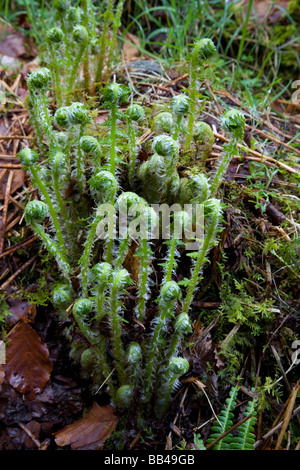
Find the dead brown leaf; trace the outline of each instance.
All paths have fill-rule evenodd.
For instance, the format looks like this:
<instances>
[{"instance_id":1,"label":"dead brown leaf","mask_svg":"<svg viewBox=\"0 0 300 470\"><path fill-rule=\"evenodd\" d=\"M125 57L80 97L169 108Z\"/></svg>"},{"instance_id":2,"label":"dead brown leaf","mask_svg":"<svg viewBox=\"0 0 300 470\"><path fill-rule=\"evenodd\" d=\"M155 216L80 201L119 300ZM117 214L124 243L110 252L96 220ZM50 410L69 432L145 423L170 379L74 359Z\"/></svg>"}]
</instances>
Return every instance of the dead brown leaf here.
<instances>
[{"instance_id":1,"label":"dead brown leaf","mask_svg":"<svg viewBox=\"0 0 300 470\"><path fill-rule=\"evenodd\" d=\"M40 448L39 444L37 447L37 445L39 436L41 429L41 425L42 424L37 421L33 420L25 424L19 423L20 426L23 430L25 434L24 439L24 444L26 449L33 449Z\"/></svg>"},{"instance_id":2,"label":"dead brown leaf","mask_svg":"<svg viewBox=\"0 0 300 470\"><path fill-rule=\"evenodd\" d=\"M123 264L130 274L132 278L136 285L138 282L138 278L140 267L140 257L135 256L135 253L138 247L138 245L136 242L132 241Z\"/></svg>"},{"instance_id":3,"label":"dead brown leaf","mask_svg":"<svg viewBox=\"0 0 300 470\"><path fill-rule=\"evenodd\" d=\"M256 28L259 23L272 24L279 22L284 18L286 14L287 6L290 0L276 0L274 3L274 0L254 0L252 7L250 16L248 24L248 30ZM239 22L243 22L246 18L249 2L249 0L243 0L242 2L238 2L232 7L236 9L236 15ZM242 10L240 7L242 4Z\"/></svg>"},{"instance_id":4,"label":"dead brown leaf","mask_svg":"<svg viewBox=\"0 0 300 470\"><path fill-rule=\"evenodd\" d=\"M41 394L50 378L53 366L49 359L49 352L46 344L42 342L41 338L33 328L26 322L21 321L15 325L8 335L8 344L6 352L6 377L10 385L19 392L26 395L29 400L35 399L36 394Z\"/></svg>"},{"instance_id":5,"label":"dead brown leaf","mask_svg":"<svg viewBox=\"0 0 300 470\"><path fill-rule=\"evenodd\" d=\"M5 376L5 372L1 364L0 365L0 387L1 385L4 381Z\"/></svg>"},{"instance_id":6,"label":"dead brown leaf","mask_svg":"<svg viewBox=\"0 0 300 470\"><path fill-rule=\"evenodd\" d=\"M24 185L25 178L26 174L24 170L18 169L14 169L13 178L11 186L10 195L14 194L16 191ZM4 199L6 190L6 186L8 179L9 172L7 170L6 173L1 180L0 185L0 200ZM0 158L0 169L2 164L6 165L7 161L5 160ZM15 164L19 164L19 161L15 160L10 160L10 163Z\"/></svg>"},{"instance_id":7,"label":"dead brown leaf","mask_svg":"<svg viewBox=\"0 0 300 470\"><path fill-rule=\"evenodd\" d=\"M269 23L275 23L281 20L285 15L285 11L290 0L276 0L276 3L272 0L256 0L254 3L254 7L257 13L259 21L266 21Z\"/></svg>"},{"instance_id":8,"label":"dead brown leaf","mask_svg":"<svg viewBox=\"0 0 300 470\"><path fill-rule=\"evenodd\" d=\"M289 2L289 0L276 0L275 2L272 0L254 0L250 17L249 27L256 27L258 22L275 23L279 21L284 18L286 9ZM243 16L246 17L249 1L250 0L244 0L243 4L244 4Z\"/></svg>"},{"instance_id":9,"label":"dead brown leaf","mask_svg":"<svg viewBox=\"0 0 300 470\"><path fill-rule=\"evenodd\" d=\"M20 33L11 33L13 34L8 34L3 38L0 41L0 52L4 55L5 55L16 58L24 56L27 53L24 42L24 38L22 34Z\"/></svg>"},{"instance_id":10,"label":"dead brown leaf","mask_svg":"<svg viewBox=\"0 0 300 470\"><path fill-rule=\"evenodd\" d=\"M31 305L25 300L20 299L16 298L7 298L7 302L11 316L10 314L7 319L8 326L12 326L21 320L29 322L33 322L36 315L36 305Z\"/></svg>"},{"instance_id":11,"label":"dead brown leaf","mask_svg":"<svg viewBox=\"0 0 300 470\"><path fill-rule=\"evenodd\" d=\"M139 51L140 43L138 37L133 34L129 33L127 33L124 37L124 41L122 47L122 53L126 64L134 60L140 56L140 49Z\"/></svg>"},{"instance_id":12,"label":"dead brown leaf","mask_svg":"<svg viewBox=\"0 0 300 470\"><path fill-rule=\"evenodd\" d=\"M185 355L187 359L193 361L193 371L196 377L202 377L206 371L209 363L211 367L212 375L215 375L214 369L221 369L224 365L222 359L218 354L216 346L213 342L210 334L202 325L200 321L198 321L195 326L192 336L189 338L189 342L194 344L190 351L189 355ZM208 386L208 382L206 385Z\"/></svg>"},{"instance_id":13,"label":"dead brown leaf","mask_svg":"<svg viewBox=\"0 0 300 470\"><path fill-rule=\"evenodd\" d=\"M98 115L95 120L96 124L100 125L101 124L102 124L108 119L109 115L108 113L102 114L104 113L102 113Z\"/></svg>"},{"instance_id":14,"label":"dead brown leaf","mask_svg":"<svg viewBox=\"0 0 300 470\"><path fill-rule=\"evenodd\" d=\"M28 38L24 36L21 32L17 31L5 35L0 41L0 53L7 56L13 57L20 60L24 59L28 59L36 56L36 49L33 45L33 41L32 38Z\"/></svg>"},{"instance_id":15,"label":"dead brown leaf","mask_svg":"<svg viewBox=\"0 0 300 470\"><path fill-rule=\"evenodd\" d=\"M81 419L67 426L55 434L55 441L58 446L64 446L71 445L71 449L92 450L101 450L107 438L111 435L117 424L117 417L114 413L114 408L109 405L100 407L95 401L90 411Z\"/></svg>"}]
</instances>

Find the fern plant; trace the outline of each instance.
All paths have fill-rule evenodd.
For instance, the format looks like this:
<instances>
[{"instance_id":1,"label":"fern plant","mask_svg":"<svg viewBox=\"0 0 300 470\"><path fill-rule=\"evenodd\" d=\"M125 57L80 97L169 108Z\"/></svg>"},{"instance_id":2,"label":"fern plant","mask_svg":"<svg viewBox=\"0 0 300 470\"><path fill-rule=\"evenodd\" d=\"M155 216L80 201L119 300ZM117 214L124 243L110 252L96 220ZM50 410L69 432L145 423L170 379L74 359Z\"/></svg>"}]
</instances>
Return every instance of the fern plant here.
<instances>
[{"instance_id":1,"label":"fern plant","mask_svg":"<svg viewBox=\"0 0 300 470\"><path fill-rule=\"evenodd\" d=\"M80 1L81 6L73 6L69 0L58 0L53 2L53 12L58 25L47 32L47 43L49 54L49 62L53 78L56 101L58 106L67 105L71 103L79 87L88 92L92 91L102 81L105 66L110 70L115 57L114 52L116 44L117 31L121 24L120 20L124 4L124 0L115 1L109 0L102 25L98 25L98 20L92 0L84 0ZM79 78L82 69L83 79ZM99 26L102 30L99 35ZM110 27L113 31L110 36Z\"/></svg>"},{"instance_id":2,"label":"fern plant","mask_svg":"<svg viewBox=\"0 0 300 470\"><path fill-rule=\"evenodd\" d=\"M233 412L237 402L237 395L239 390L239 386L235 386L230 389L229 396L225 401L225 404L222 408L219 416L215 419L211 428L211 432L205 444L200 434L194 434L194 444L198 450L206 450L207 446L213 450L254 450L255 436L254 427L256 422L257 408L257 397L255 394L253 400L248 402L243 414L245 418L248 418L238 426L234 433L228 433L215 444L211 447L210 445L230 429L233 425L234 414ZM253 388L251 392L255 392Z\"/></svg>"},{"instance_id":3,"label":"fern plant","mask_svg":"<svg viewBox=\"0 0 300 470\"><path fill-rule=\"evenodd\" d=\"M225 432L231 428L233 424L233 420L234 416L233 411L236 405L237 395L240 387L236 386L231 389L229 393L229 397L225 400L225 404L222 409L218 418L218 420L215 420L211 429L212 433L207 441L207 444L211 443L218 437ZM212 449L215 450L225 450L229 448L233 437L231 433L230 433L218 442Z\"/></svg>"},{"instance_id":4,"label":"fern plant","mask_svg":"<svg viewBox=\"0 0 300 470\"><path fill-rule=\"evenodd\" d=\"M247 416L252 415L248 420L240 425L238 429L238 434L232 437L230 444L230 449L235 450L254 450L254 444L256 440L255 437L254 427L256 422L257 408L257 401L256 397L251 401L249 401L244 412L244 417L249 417Z\"/></svg>"},{"instance_id":5,"label":"fern plant","mask_svg":"<svg viewBox=\"0 0 300 470\"><path fill-rule=\"evenodd\" d=\"M155 135L150 142L151 156L144 164L138 161L136 136L145 115L143 108L128 100L131 90L115 81L106 84L101 95L103 105L109 109L109 117L102 127L102 138L95 130L90 112L85 104L75 101L78 71L83 67L85 85L89 87L89 70L96 70L96 80L101 80L104 62L106 33L112 21L114 2L109 0L104 19L103 34L98 42L92 4L87 0L82 2L82 8L70 6L67 0L57 0L54 5L59 26L48 33L47 38L51 60L50 67L35 71L28 77L29 103L39 145L39 154L28 147L21 151L20 159L30 174L41 201L29 201L25 211L26 222L31 225L55 260L61 275L60 281L53 290L53 302L61 319L70 314L71 326L66 333L72 344L71 354L94 379L95 390L103 382L114 406L129 410L134 399L145 413L153 411L161 418L166 413L174 391L178 388L180 376L188 371L189 363L180 356L183 339L192 329L189 313L203 267L210 249L214 242L222 211L220 202L211 191L211 185L221 181L224 171L220 172L212 179L199 172L191 172L182 177L178 171L179 160L184 153L182 143L186 134L188 140L193 138L196 97L196 59L192 63L191 96L182 95L171 103L170 112L154 120ZM172 279L178 256L177 247L185 250L190 237L194 242L195 234L182 241L172 222L171 238L167 244L168 251L159 282L159 294L154 298L152 267L156 262L154 243L162 243L161 219L151 204L158 205L162 202L176 209L173 223L183 229L188 222L192 225L198 224L194 209L198 205L204 204L206 221L201 242L193 255L190 278L185 281L186 291ZM135 248L134 256L139 259L135 281L125 266L126 258L134 255L131 250L134 244ZM124 301L132 288L134 323L129 315ZM50 110L47 92L52 87L57 106L53 115ZM158 304L154 318L149 318L148 302L150 298ZM118 25L124 1L119 0L117 8L117 21ZM215 50L206 39L207 50L205 57ZM83 339L79 344L74 338L79 331ZM204 53L197 42L195 55ZM186 216L185 207L190 205L193 211ZM99 54L97 64L91 60L94 54ZM186 123L185 118L190 112L193 119ZM230 424L230 413L227 422L224 415L224 427ZM116 25L111 38L111 48L116 32ZM158 229L159 236L153 236L154 226ZM126 112L120 111L120 106L127 106ZM124 191L123 187L129 187L132 191ZM124 212L127 216L122 224Z\"/></svg>"}]
</instances>

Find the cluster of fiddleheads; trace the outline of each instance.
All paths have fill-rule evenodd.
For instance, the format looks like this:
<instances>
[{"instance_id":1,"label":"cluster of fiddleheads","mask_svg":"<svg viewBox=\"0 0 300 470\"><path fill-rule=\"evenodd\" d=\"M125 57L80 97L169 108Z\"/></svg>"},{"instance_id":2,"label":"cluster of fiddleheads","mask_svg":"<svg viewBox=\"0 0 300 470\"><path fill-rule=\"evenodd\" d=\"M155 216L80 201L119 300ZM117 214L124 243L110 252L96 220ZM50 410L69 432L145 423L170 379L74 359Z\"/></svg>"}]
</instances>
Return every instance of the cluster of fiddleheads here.
<instances>
[{"instance_id":1,"label":"cluster of fiddleheads","mask_svg":"<svg viewBox=\"0 0 300 470\"><path fill-rule=\"evenodd\" d=\"M67 335L71 338L73 356L80 359L83 369L93 377L96 387L104 383L114 405L124 409L129 408L134 399L148 410L153 409L159 418L165 414L173 392L178 386L178 379L189 370L189 362L180 355L184 337L192 332L191 307L208 253L214 242L222 216L221 201L215 197L232 155L237 151L237 141L243 137L244 118L237 110L230 111L223 116L223 128L233 136L219 161L215 174L208 175L195 169L181 177L178 171L181 156L191 151L203 160L210 154L214 136L209 125L197 120L197 67L216 52L211 40L203 39L195 44L191 61L191 80L189 93L176 96L170 104L170 111L158 114L151 124L154 134L151 144L151 155L144 164L138 160L140 124L145 122L145 113L141 104L128 103L131 90L115 81L105 86L102 95L103 106L109 110L103 139L94 132L92 114L85 105L74 100L76 73L83 60L86 81L94 48L100 50L100 57L96 71L99 80L103 63L103 42L97 43L95 23L87 21L87 1L82 10L67 8L67 2L59 1L55 5L60 26L49 31L47 37L51 59L49 67L32 72L28 78L29 106L40 152L25 147L20 154L21 162L29 172L40 199L28 202L24 216L56 261L61 276L53 291L53 303L62 319L71 316L72 326ZM190 277L180 284L175 280L179 251L186 250L189 242L196 242L192 258ZM156 262L154 246L165 242L167 254L161 265L161 275L158 290L153 281L153 266ZM136 280L125 266L127 256L138 258ZM50 87L55 97L57 107L54 113L50 112L47 93ZM130 288L135 294L131 313L125 303ZM103 31L110 21L113 2L109 1ZM85 340L79 344L72 338L72 330L78 330ZM149 301L157 303L155 317L149 316ZM168 208L168 224L161 215L162 205ZM119 152L120 145L128 149L124 157ZM123 4L120 0L117 7L118 16ZM199 205L202 209L202 219L196 211ZM60 77L65 66L68 73ZM124 183L131 191L122 190ZM119 109L127 105L125 113ZM121 220L126 214L125 226ZM64 53L66 62L60 61ZM45 221L51 221L47 229ZM161 235L169 232L168 238Z\"/></svg>"}]
</instances>

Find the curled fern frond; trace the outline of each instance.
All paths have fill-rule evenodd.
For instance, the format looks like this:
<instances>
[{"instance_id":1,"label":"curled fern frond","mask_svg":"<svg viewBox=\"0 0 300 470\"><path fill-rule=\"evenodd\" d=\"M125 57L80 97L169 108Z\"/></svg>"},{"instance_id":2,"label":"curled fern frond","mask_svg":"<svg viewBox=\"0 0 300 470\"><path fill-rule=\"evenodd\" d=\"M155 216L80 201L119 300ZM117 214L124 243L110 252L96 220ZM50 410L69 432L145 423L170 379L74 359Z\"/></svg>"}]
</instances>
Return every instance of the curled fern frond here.
<instances>
[{"instance_id":1,"label":"curled fern frond","mask_svg":"<svg viewBox=\"0 0 300 470\"><path fill-rule=\"evenodd\" d=\"M170 157L176 154L178 154L178 144L171 137L164 135L160 135L156 137L155 137L152 144L153 151L159 155L163 157Z\"/></svg>"},{"instance_id":2,"label":"curled fern frond","mask_svg":"<svg viewBox=\"0 0 300 470\"><path fill-rule=\"evenodd\" d=\"M156 133L166 132L167 133L172 133L173 129L174 129L175 123L172 114L169 112L161 112L153 119L152 128Z\"/></svg>"},{"instance_id":3,"label":"curled fern frond","mask_svg":"<svg viewBox=\"0 0 300 470\"><path fill-rule=\"evenodd\" d=\"M127 101L130 92L129 88L122 84L115 83L111 83L113 84L108 85L104 88L103 95L103 100L106 106L110 107L117 106Z\"/></svg>"},{"instance_id":4,"label":"curled fern frond","mask_svg":"<svg viewBox=\"0 0 300 470\"><path fill-rule=\"evenodd\" d=\"M31 73L27 79L27 84L30 91L46 90L49 86L51 81L51 74L49 69L45 67L44 68L38 69L32 72Z\"/></svg>"},{"instance_id":5,"label":"curled fern frond","mask_svg":"<svg viewBox=\"0 0 300 470\"><path fill-rule=\"evenodd\" d=\"M195 128L193 136L193 139L196 145L197 151L197 158L205 159L209 157L214 143L214 136L213 131L210 125L201 121L195 122Z\"/></svg>"},{"instance_id":6,"label":"curled fern frond","mask_svg":"<svg viewBox=\"0 0 300 470\"><path fill-rule=\"evenodd\" d=\"M61 29L62 28L54 27L47 32L47 41L52 44L57 45L55 44L60 44L63 40L64 37L63 32Z\"/></svg>"},{"instance_id":7,"label":"curled fern frond","mask_svg":"<svg viewBox=\"0 0 300 470\"><path fill-rule=\"evenodd\" d=\"M245 121L243 113L240 111L235 109L231 109L225 113L224 114L221 118L221 124L224 129L225 130L232 134L232 136L236 139L242 139L245 127Z\"/></svg>"},{"instance_id":8,"label":"curled fern frond","mask_svg":"<svg viewBox=\"0 0 300 470\"><path fill-rule=\"evenodd\" d=\"M130 406L133 394L133 386L131 385L123 385L118 389L116 394L116 398L118 405L122 408L127 408Z\"/></svg>"},{"instance_id":9,"label":"curled fern frond","mask_svg":"<svg viewBox=\"0 0 300 470\"><path fill-rule=\"evenodd\" d=\"M48 208L46 204L41 201L33 200L35 201L30 201L27 205L25 211L25 219L27 223L41 222L42 221L48 216Z\"/></svg>"}]
</instances>

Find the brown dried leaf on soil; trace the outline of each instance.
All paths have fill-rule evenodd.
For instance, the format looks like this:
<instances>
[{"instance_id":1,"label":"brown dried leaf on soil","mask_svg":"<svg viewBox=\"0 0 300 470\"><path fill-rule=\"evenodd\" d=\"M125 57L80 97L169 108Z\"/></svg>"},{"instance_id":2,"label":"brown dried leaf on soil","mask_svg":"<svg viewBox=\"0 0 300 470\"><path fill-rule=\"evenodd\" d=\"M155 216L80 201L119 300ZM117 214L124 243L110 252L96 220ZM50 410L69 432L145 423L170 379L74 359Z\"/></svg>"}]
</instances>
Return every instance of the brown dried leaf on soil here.
<instances>
[{"instance_id":1,"label":"brown dried leaf on soil","mask_svg":"<svg viewBox=\"0 0 300 470\"><path fill-rule=\"evenodd\" d=\"M276 0L275 2L272 0L254 0L251 12L250 21L247 27L257 27L257 24L262 22L271 23L275 23L279 21L284 18L286 9L288 4L290 0ZM243 16L246 17L249 1L250 0L244 0Z\"/></svg>"},{"instance_id":2,"label":"brown dried leaf on soil","mask_svg":"<svg viewBox=\"0 0 300 470\"><path fill-rule=\"evenodd\" d=\"M71 445L71 450L101 450L106 440L113 432L117 424L117 417L114 413L114 408L109 405L100 407L95 401L90 411L81 419L67 426L59 431L55 435L55 441L58 446L64 446Z\"/></svg>"},{"instance_id":3,"label":"brown dried leaf on soil","mask_svg":"<svg viewBox=\"0 0 300 470\"><path fill-rule=\"evenodd\" d=\"M49 352L47 347L35 330L26 322L21 321L15 325L8 335L8 344L6 352L6 377L9 383L14 389L23 394L30 400L34 399L36 395L42 393L48 381L49 381L53 366L49 358Z\"/></svg>"},{"instance_id":4,"label":"brown dried leaf on soil","mask_svg":"<svg viewBox=\"0 0 300 470\"><path fill-rule=\"evenodd\" d=\"M191 373L199 380L199 378L206 377L206 385L208 393L217 398L217 385L218 379L217 370L221 370L224 365L221 358L218 353L216 345L213 342L209 332L205 333L205 328L202 326L200 321L198 321L195 326L193 334L189 339L189 343L194 343L192 348L189 349L189 352L185 352L184 356L192 365ZM207 373L208 365L209 367L209 372Z\"/></svg>"},{"instance_id":5,"label":"brown dried leaf on soil","mask_svg":"<svg viewBox=\"0 0 300 470\"><path fill-rule=\"evenodd\" d=\"M8 326L12 326L21 320L28 322L33 322L36 315L36 305L31 305L25 300L20 299L16 298L8 298L7 303L9 308L10 314L7 318L7 322Z\"/></svg>"},{"instance_id":6,"label":"brown dried leaf on soil","mask_svg":"<svg viewBox=\"0 0 300 470\"><path fill-rule=\"evenodd\" d=\"M124 268L126 268L130 274L132 278L136 285L138 282L138 278L140 263L140 257L135 256L135 253L138 247L137 243L133 241L132 241L123 264L124 264Z\"/></svg>"},{"instance_id":7,"label":"brown dried leaf on soil","mask_svg":"<svg viewBox=\"0 0 300 470\"><path fill-rule=\"evenodd\" d=\"M39 439L39 437L41 429L41 425L38 421L33 420L27 423L25 428L23 428L24 440L24 445L26 449L36 449L38 444L34 441ZM26 428L27 432L26 434L25 430ZM22 427L22 424L19 425ZM30 435L31 433L32 437Z\"/></svg>"},{"instance_id":8,"label":"brown dried leaf on soil","mask_svg":"<svg viewBox=\"0 0 300 470\"><path fill-rule=\"evenodd\" d=\"M14 169L12 182L11 186L10 195L14 194L16 191L24 185L25 179L26 174L24 170L20 169ZM0 184L0 200L3 200L5 198L6 188L7 183L8 179L9 171L6 171L6 172L2 178ZM0 168L3 163L3 165L8 164L6 160L0 158ZM19 160L12 160L11 158L10 163L15 164L19 164Z\"/></svg>"},{"instance_id":9,"label":"brown dried leaf on soil","mask_svg":"<svg viewBox=\"0 0 300 470\"><path fill-rule=\"evenodd\" d=\"M133 34L129 33L127 33L124 38L124 41L122 47L122 53L126 64L136 59L136 58L140 56L140 50L139 52L140 43L138 37Z\"/></svg>"},{"instance_id":10,"label":"brown dried leaf on soil","mask_svg":"<svg viewBox=\"0 0 300 470\"><path fill-rule=\"evenodd\" d=\"M21 32L15 31L7 34L0 40L0 54L8 56L13 57L20 60L27 59L31 57L35 57L37 53L36 49L34 46L32 38L24 36Z\"/></svg>"},{"instance_id":11,"label":"brown dried leaf on soil","mask_svg":"<svg viewBox=\"0 0 300 470\"><path fill-rule=\"evenodd\" d=\"M1 385L4 381L5 376L5 372L1 364L0 365L0 391L1 389Z\"/></svg>"}]
</instances>

